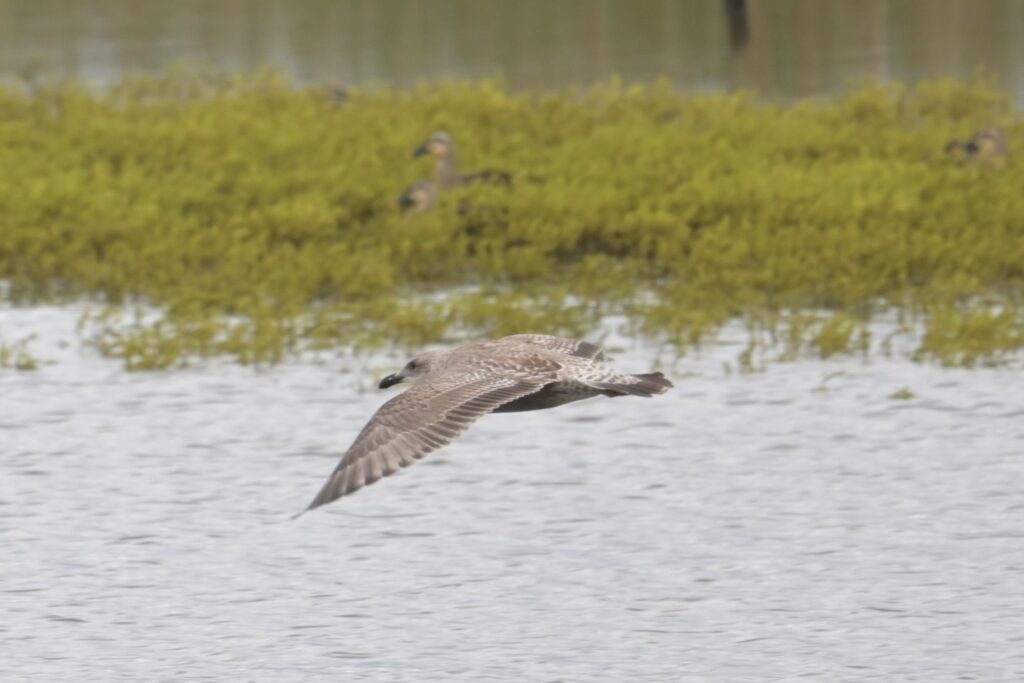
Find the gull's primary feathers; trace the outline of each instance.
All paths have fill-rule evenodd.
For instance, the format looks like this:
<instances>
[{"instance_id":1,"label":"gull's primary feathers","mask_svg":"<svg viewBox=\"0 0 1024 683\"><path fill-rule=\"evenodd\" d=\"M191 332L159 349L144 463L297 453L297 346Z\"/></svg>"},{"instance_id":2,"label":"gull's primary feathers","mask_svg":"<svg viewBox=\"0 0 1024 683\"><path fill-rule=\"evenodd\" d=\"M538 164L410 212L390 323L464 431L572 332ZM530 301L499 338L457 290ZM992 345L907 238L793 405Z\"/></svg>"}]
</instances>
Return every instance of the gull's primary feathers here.
<instances>
[{"instance_id":1,"label":"gull's primary feathers","mask_svg":"<svg viewBox=\"0 0 1024 683\"><path fill-rule=\"evenodd\" d=\"M544 335L521 334L490 341L472 342L448 351L433 351L420 354L399 371L380 380L381 389L408 380L413 386L384 404L364 427L307 510L316 508L390 475L455 439L476 420L488 413L544 409L600 395L615 397L629 395L648 397L663 393L673 385L660 373L630 375L604 364L605 357L599 346L583 341Z\"/></svg>"}]
</instances>

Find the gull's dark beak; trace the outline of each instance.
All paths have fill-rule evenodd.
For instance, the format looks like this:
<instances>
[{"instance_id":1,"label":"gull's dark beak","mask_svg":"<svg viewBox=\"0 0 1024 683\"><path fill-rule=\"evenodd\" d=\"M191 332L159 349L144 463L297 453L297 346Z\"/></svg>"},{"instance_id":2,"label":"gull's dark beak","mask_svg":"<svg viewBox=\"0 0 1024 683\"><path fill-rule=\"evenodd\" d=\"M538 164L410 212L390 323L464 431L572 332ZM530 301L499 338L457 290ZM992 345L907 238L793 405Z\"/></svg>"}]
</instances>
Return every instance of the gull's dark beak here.
<instances>
[{"instance_id":1,"label":"gull's dark beak","mask_svg":"<svg viewBox=\"0 0 1024 683\"><path fill-rule=\"evenodd\" d=\"M409 208L414 205L414 201L409 192L402 194L396 201L397 208L404 210ZM388 377L384 379L389 379L391 376Z\"/></svg>"},{"instance_id":2,"label":"gull's dark beak","mask_svg":"<svg viewBox=\"0 0 1024 683\"><path fill-rule=\"evenodd\" d=\"M404 381L404 378L395 373L383 377L379 384L379 389L386 389L396 384L398 384Z\"/></svg>"},{"instance_id":3,"label":"gull's dark beak","mask_svg":"<svg viewBox=\"0 0 1024 683\"><path fill-rule=\"evenodd\" d=\"M425 142L410 153L410 156L414 158L422 156L428 154L429 150L428 148L428 144Z\"/></svg>"}]
</instances>

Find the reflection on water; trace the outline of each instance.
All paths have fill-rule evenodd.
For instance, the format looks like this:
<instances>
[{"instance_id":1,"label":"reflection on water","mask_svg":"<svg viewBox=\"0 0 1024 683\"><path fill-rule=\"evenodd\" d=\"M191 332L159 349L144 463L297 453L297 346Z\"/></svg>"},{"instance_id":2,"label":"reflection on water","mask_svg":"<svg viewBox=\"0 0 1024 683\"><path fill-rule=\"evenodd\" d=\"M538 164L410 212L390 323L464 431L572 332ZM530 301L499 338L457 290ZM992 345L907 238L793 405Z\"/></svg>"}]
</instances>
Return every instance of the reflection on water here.
<instances>
[{"instance_id":1,"label":"reflection on water","mask_svg":"<svg viewBox=\"0 0 1024 683\"><path fill-rule=\"evenodd\" d=\"M54 308L0 309L0 333L41 333L33 353L55 362L34 373L0 372L0 597L3 606L1 680L272 680L276 681L629 680L1021 680L1024 675L1024 547L1021 536L1024 437L1018 372L986 370L964 371L890 360L783 363L751 375L722 373L737 349L713 346L669 369L677 388L658 400L591 400L551 411L485 417L456 443L404 472L294 522L288 516L305 505L384 394L371 389L373 379L396 368L398 360L376 358L350 373L339 373L337 360L292 364L265 371L213 364L185 372L132 375L56 339L75 340L76 312ZM615 353L617 366L646 370L655 351L625 344ZM914 399L890 398L900 388L912 389Z\"/></svg>"},{"instance_id":2,"label":"reflection on water","mask_svg":"<svg viewBox=\"0 0 1024 683\"><path fill-rule=\"evenodd\" d=\"M156 70L188 59L231 69L250 69L271 63L303 81L346 85L372 83L403 85L444 78L504 75L514 87L558 87L596 82L617 74L631 81L646 81L664 75L683 88L748 88L789 98L835 92L853 79L874 78L911 81L940 76L969 76L981 70L997 75L1021 102L1024 97L1024 4L1015 0L705 0L632 0L623 3L606 0L438 0L428 3L415 0L255 0L248 2L125 2L85 3L74 0L0 0L0 78L37 69L51 75L75 75L94 83L108 83L124 72Z\"/></svg>"}]
</instances>

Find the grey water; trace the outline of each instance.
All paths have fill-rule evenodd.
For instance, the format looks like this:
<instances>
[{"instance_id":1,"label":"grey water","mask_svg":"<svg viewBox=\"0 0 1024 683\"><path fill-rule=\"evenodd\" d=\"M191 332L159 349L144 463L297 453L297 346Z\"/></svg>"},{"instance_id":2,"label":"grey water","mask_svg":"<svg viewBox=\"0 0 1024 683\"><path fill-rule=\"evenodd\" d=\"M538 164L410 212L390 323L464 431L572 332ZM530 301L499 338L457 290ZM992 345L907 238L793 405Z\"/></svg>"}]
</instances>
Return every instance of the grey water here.
<instances>
[{"instance_id":1,"label":"grey water","mask_svg":"<svg viewBox=\"0 0 1024 683\"><path fill-rule=\"evenodd\" d=\"M202 64L237 72L273 65L301 83L404 86L453 78L503 77L514 88L559 88L586 85L618 75L630 82L650 82L662 76L682 90L717 90L742 88L785 99L833 94L860 80L913 82L944 77L994 76L1019 105L1024 104L1024 3L1014 0L636 0L625 2L606 0L431 0L304 0L83 2L79 0L0 0L0 80L76 77L94 85L108 85L128 73L155 72L180 63Z\"/></svg>"},{"instance_id":2,"label":"grey water","mask_svg":"<svg viewBox=\"0 0 1024 683\"><path fill-rule=\"evenodd\" d=\"M31 350L45 362L37 372L0 371L0 681L509 681L1023 680L1024 671L1024 401L1019 370L957 370L884 358L770 364L760 373L730 371L739 348L724 340L671 364L656 346L614 336L608 340L619 366L642 372L658 364L677 382L674 391L655 399L596 399L550 411L485 417L450 447L354 495L292 521L289 517L308 503L359 428L387 397L373 382L405 360L390 354L355 359L324 354L258 370L213 361L177 372L132 374L81 346L73 307L0 308L0 336L38 333Z\"/></svg>"}]
</instances>

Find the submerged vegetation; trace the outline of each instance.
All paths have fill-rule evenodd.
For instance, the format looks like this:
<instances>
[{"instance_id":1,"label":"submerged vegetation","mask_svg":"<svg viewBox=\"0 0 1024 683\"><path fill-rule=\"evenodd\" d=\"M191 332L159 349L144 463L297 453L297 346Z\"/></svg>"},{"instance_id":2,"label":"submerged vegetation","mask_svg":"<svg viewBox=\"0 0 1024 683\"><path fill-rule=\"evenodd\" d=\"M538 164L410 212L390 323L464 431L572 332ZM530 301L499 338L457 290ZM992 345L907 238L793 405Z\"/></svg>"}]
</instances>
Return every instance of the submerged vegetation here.
<instances>
[{"instance_id":1,"label":"submerged vegetation","mask_svg":"<svg viewBox=\"0 0 1024 683\"><path fill-rule=\"evenodd\" d=\"M327 89L298 89L273 72L235 77L180 70L156 78L130 78L106 92L67 82L33 89L0 86L0 279L15 304L88 297L98 304L81 328L99 349L138 369L172 367L195 357L226 354L248 363L272 362L297 349L421 344L446 338L528 331L582 334L611 313L681 349L706 341L728 320L746 319L755 339L771 339L783 357L864 352L872 346L867 324L880 311L896 311L904 323L924 331L915 357L962 365L997 362L1024 347L1024 165L1010 158L995 167L946 154L946 143L998 125L1010 141L1024 140L1024 125L1003 93L985 83L931 82L912 88L864 85L835 100L770 105L747 94L680 95L665 84L632 88L615 83L560 93L511 93L495 82L441 84L410 90L352 90L342 103ZM500 168L512 174L511 185L478 184L446 190L431 209L407 215L394 202L406 186L431 174L430 161L408 159L410 151L435 129L451 132L466 168Z\"/></svg>"}]
</instances>

